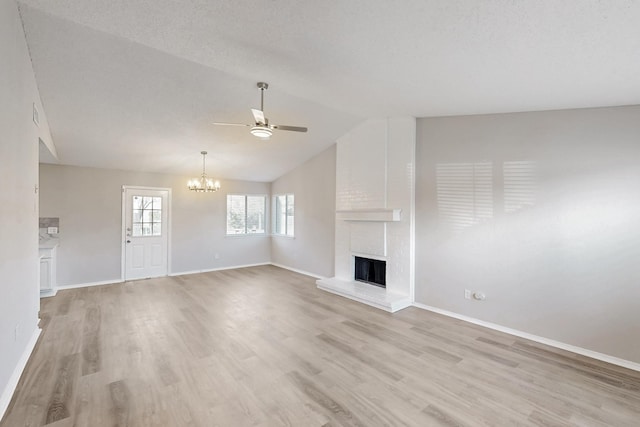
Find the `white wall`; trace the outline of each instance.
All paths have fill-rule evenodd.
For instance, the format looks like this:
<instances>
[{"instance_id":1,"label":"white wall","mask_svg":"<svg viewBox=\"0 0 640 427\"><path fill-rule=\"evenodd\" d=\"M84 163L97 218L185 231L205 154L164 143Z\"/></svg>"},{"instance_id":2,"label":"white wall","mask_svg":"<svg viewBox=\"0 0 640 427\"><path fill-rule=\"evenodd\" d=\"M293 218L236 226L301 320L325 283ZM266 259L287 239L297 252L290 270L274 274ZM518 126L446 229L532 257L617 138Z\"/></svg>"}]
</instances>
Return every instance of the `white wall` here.
<instances>
[{"instance_id":1,"label":"white wall","mask_svg":"<svg viewBox=\"0 0 640 427\"><path fill-rule=\"evenodd\" d=\"M640 106L512 114L419 119L417 132L416 245L416 301L428 305L635 362L640 362L640 220ZM464 299L464 288L486 292L487 299L483 302ZM475 185L473 176L466 172L474 162L476 166Z\"/></svg>"},{"instance_id":2,"label":"white wall","mask_svg":"<svg viewBox=\"0 0 640 427\"><path fill-rule=\"evenodd\" d=\"M178 273L270 262L270 240L268 236L226 237L226 197L227 193L240 194L270 194L270 184L244 181L221 181L222 189L215 193L196 193L187 189L186 184L190 177L170 175L40 164L40 211L42 217L60 217L60 225L57 274L57 282L60 286L119 280L121 276L121 191L122 185L172 188L171 248L172 262L170 273ZM216 252L220 258L215 259Z\"/></svg>"},{"instance_id":3,"label":"white wall","mask_svg":"<svg viewBox=\"0 0 640 427\"><path fill-rule=\"evenodd\" d=\"M38 138L51 145L51 138L35 80L16 3L12 0L0 0L0 180L3 186L0 195L0 418L4 410L21 369L21 357L29 348L31 339L37 331L39 303L38 263L38 200L35 190L38 180ZM40 128L32 122L32 106L35 102L40 114ZM15 329L18 324L18 337L15 336Z\"/></svg>"},{"instance_id":4,"label":"white wall","mask_svg":"<svg viewBox=\"0 0 640 427\"><path fill-rule=\"evenodd\" d=\"M325 277L332 276L334 269L334 235L336 176L336 144L332 146L315 157L279 178L272 183L272 195L290 193L295 194L295 238L279 236L273 236L271 244L271 252L272 262L288 267Z\"/></svg>"}]
</instances>

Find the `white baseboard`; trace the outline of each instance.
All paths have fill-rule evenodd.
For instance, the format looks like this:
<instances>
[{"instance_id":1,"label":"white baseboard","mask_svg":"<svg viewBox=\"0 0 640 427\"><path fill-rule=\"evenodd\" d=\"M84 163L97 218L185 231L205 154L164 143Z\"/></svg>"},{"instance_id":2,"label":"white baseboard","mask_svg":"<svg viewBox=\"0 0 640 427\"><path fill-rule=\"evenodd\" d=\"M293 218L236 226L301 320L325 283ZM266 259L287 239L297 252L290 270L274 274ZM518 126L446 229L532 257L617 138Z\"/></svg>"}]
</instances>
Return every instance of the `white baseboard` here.
<instances>
[{"instance_id":1,"label":"white baseboard","mask_svg":"<svg viewBox=\"0 0 640 427\"><path fill-rule=\"evenodd\" d=\"M640 363L630 361L565 343L542 337L524 332L481 320L456 313L419 303L414 302L413 306L423 309L478 325L543 344L575 353L636 371L640 371Z\"/></svg>"},{"instance_id":2,"label":"white baseboard","mask_svg":"<svg viewBox=\"0 0 640 427\"><path fill-rule=\"evenodd\" d=\"M36 328L33 333L10 378L0 397L0 420L2 419L10 403L20 378L41 333L41 329L37 327Z\"/></svg>"},{"instance_id":3,"label":"white baseboard","mask_svg":"<svg viewBox=\"0 0 640 427\"><path fill-rule=\"evenodd\" d=\"M79 284L65 285L56 287L56 291L79 288L96 286L107 285L112 284L123 283L123 279L114 279L110 280L100 281Z\"/></svg>"},{"instance_id":4,"label":"white baseboard","mask_svg":"<svg viewBox=\"0 0 640 427\"><path fill-rule=\"evenodd\" d=\"M272 263L267 262L261 263L240 265L216 268L211 269L195 270L181 272L177 272L169 273L168 276L176 276L194 274L225 270L259 266L268 265ZM79 284L65 285L56 287L55 290L56 292L62 290L79 288L97 286L124 283L125 281L121 279L113 279L111 280L99 281Z\"/></svg>"},{"instance_id":5,"label":"white baseboard","mask_svg":"<svg viewBox=\"0 0 640 427\"><path fill-rule=\"evenodd\" d=\"M325 277L317 275L313 273L306 271L280 264L271 262L270 264L274 266L292 271L301 274L312 277L318 279L325 279Z\"/></svg>"},{"instance_id":6,"label":"white baseboard","mask_svg":"<svg viewBox=\"0 0 640 427\"><path fill-rule=\"evenodd\" d=\"M177 276L194 274L211 272L218 271L236 269L251 267L262 266L272 264L269 262L262 263L248 264L241 265L229 266L209 269L197 270L186 271L180 272L173 272L168 275L170 276Z\"/></svg>"}]
</instances>

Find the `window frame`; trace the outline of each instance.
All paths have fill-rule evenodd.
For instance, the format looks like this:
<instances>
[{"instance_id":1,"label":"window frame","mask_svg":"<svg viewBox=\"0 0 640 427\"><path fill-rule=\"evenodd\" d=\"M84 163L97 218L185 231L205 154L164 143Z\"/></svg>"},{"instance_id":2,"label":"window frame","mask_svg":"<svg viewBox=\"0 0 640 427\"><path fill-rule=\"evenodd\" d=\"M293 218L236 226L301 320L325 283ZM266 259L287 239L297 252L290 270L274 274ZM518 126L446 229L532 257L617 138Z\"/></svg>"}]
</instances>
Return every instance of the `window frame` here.
<instances>
[{"instance_id":1,"label":"window frame","mask_svg":"<svg viewBox=\"0 0 640 427\"><path fill-rule=\"evenodd\" d=\"M273 215L272 228L272 235L282 237L291 238L295 238L295 211L296 213L295 204L295 193L283 193L279 194L273 194L272 205L273 207L272 211ZM278 198L285 196L285 205L284 209L285 215L284 228L284 232L279 232L277 225L278 210L277 206L278 202ZM292 205L293 209L293 215L291 215L293 228L293 231L290 235L288 232L289 225L286 219L288 216L286 212L289 210L289 204L290 196L293 201Z\"/></svg>"},{"instance_id":2,"label":"window frame","mask_svg":"<svg viewBox=\"0 0 640 427\"><path fill-rule=\"evenodd\" d=\"M225 237L265 236L269 235L267 228L268 222L267 220L268 216L268 194L230 194L226 194L225 230ZM229 198L234 196L244 198L244 233L229 233ZM248 232L247 220L249 215L248 204L248 197L261 197L263 200L263 222L264 226L262 232Z\"/></svg>"}]
</instances>

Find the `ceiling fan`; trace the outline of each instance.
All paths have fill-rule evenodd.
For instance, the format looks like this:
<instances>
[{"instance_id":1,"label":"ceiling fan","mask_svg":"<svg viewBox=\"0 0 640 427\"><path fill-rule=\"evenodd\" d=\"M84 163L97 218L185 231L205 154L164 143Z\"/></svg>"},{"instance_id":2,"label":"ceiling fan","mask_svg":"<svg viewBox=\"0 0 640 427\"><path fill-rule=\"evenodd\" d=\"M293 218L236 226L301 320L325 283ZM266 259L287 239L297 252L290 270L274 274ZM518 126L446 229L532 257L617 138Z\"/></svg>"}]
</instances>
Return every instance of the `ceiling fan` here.
<instances>
[{"instance_id":1,"label":"ceiling fan","mask_svg":"<svg viewBox=\"0 0 640 427\"><path fill-rule=\"evenodd\" d=\"M260 110L255 109L251 109L256 124L245 124L233 123L215 122L212 124L217 125L236 126L251 127L250 133L253 135L262 139L268 139L272 136L273 130L279 130L301 132L307 132L308 128L294 126L270 124L268 118L265 117L264 112L264 93L268 88L268 83L258 81L257 86L260 90L261 94L261 106Z\"/></svg>"}]
</instances>

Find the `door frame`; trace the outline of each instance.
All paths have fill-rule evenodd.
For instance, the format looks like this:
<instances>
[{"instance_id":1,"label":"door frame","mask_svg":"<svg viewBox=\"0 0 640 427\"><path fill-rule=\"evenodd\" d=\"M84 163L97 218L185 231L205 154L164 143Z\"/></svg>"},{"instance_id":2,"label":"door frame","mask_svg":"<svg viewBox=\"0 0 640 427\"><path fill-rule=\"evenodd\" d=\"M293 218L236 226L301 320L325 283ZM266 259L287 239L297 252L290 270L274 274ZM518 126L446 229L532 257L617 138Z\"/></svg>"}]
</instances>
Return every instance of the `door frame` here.
<instances>
[{"instance_id":1,"label":"door frame","mask_svg":"<svg viewBox=\"0 0 640 427\"><path fill-rule=\"evenodd\" d=\"M170 276L172 271L171 252L172 242L171 238L172 220L172 188L126 185L122 185L121 192L121 274L121 281L125 282L126 254L126 197L126 190L143 190L164 191L168 191L167 200L168 206L166 210L168 216L167 221L167 276Z\"/></svg>"}]
</instances>

